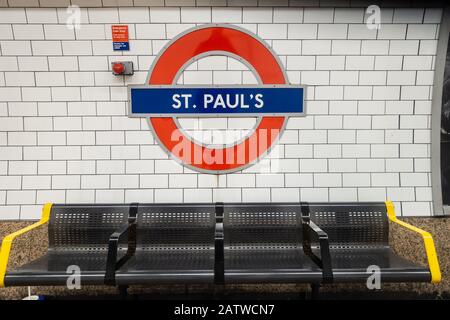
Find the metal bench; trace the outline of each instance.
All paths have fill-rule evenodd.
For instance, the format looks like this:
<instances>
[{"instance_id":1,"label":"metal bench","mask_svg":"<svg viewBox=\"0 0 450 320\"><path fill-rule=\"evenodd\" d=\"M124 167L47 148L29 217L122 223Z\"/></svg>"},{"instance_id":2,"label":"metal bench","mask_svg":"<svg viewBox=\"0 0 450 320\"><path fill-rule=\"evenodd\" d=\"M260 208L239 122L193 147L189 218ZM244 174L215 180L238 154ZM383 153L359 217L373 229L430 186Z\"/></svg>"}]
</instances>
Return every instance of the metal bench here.
<instances>
[{"instance_id":1,"label":"metal bench","mask_svg":"<svg viewBox=\"0 0 450 320\"><path fill-rule=\"evenodd\" d=\"M137 211L137 218L130 224L128 228L136 228L136 242L131 245L136 247L135 254L124 264L113 268L116 254L116 239L110 243L111 261L109 265L107 284L123 285L157 283L212 283L214 279L215 252L214 248L215 228L215 209L214 205L196 204L187 205L179 204L139 204ZM117 235L119 240L127 233L123 232Z\"/></svg>"},{"instance_id":2,"label":"metal bench","mask_svg":"<svg viewBox=\"0 0 450 320\"><path fill-rule=\"evenodd\" d=\"M396 219L392 202L381 203L273 203L159 204L98 205L44 205L42 219L34 224L5 237L2 242L0 257L0 286L41 285L65 285L68 277L67 268L73 264L81 269L81 285L102 284L124 286L139 284L170 283L309 283L317 287L320 283L343 282L365 282L370 274L366 268L373 265L380 267L381 282L439 282L441 275L432 236L424 231ZM48 222L49 251L41 257L11 271L7 269L12 244L15 239ZM388 219L420 235L424 240L429 266L424 267L404 259L394 253L388 242L389 230Z\"/></svg>"},{"instance_id":3,"label":"metal bench","mask_svg":"<svg viewBox=\"0 0 450 320\"><path fill-rule=\"evenodd\" d=\"M303 228L301 207L298 203L284 204L226 204L218 203L213 206L202 204L139 204L136 221L123 227L121 232L115 235L110 243L110 258L107 283L124 286L136 284L157 283L214 283L218 284L229 283L294 282L321 283L324 279L324 271L303 251ZM116 256L117 247L116 242L132 228L136 228L135 254L125 263L119 265ZM325 277L325 281L331 281L331 269L328 265L327 273L329 277Z\"/></svg>"},{"instance_id":4,"label":"metal bench","mask_svg":"<svg viewBox=\"0 0 450 320\"><path fill-rule=\"evenodd\" d=\"M324 279L326 283L331 281L331 267L328 263L323 270L321 264L314 261L310 251L304 250L303 245L305 239L304 235L321 231L317 228L312 230L308 225L304 225L302 221L302 206L298 203L272 203L268 204L229 204L223 206L223 220L225 251L224 256L224 277L225 283L280 283L296 282L321 283ZM326 250L328 246L325 234L325 245L321 248Z\"/></svg>"},{"instance_id":5,"label":"metal bench","mask_svg":"<svg viewBox=\"0 0 450 320\"><path fill-rule=\"evenodd\" d=\"M396 219L392 202L382 203L338 203L310 203L308 208L310 220L320 226L329 238L330 257L333 273L333 282L366 282L369 275L368 267L373 266L379 269L381 282L440 282L440 272L436 253L431 235L426 232ZM399 222L404 227L411 231L418 232L424 240L430 267L424 267L414 262L406 260L394 252L389 243L389 218L393 222Z\"/></svg>"},{"instance_id":6,"label":"metal bench","mask_svg":"<svg viewBox=\"0 0 450 320\"><path fill-rule=\"evenodd\" d=\"M112 233L127 221L130 205L110 205L106 204L80 205L55 205L46 204L43 209L43 216L41 221L24 229L5 237L2 242L2 247L0 255L0 274L2 275L6 269L10 249L13 240L17 237L48 222L48 250L43 256L9 272L4 276L0 277L0 285L10 286L33 285L66 285L68 277L67 269L71 266L78 266L81 271L81 284L104 284L108 247L108 242ZM119 252L126 251L126 242L119 246Z\"/></svg>"}]
</instances>

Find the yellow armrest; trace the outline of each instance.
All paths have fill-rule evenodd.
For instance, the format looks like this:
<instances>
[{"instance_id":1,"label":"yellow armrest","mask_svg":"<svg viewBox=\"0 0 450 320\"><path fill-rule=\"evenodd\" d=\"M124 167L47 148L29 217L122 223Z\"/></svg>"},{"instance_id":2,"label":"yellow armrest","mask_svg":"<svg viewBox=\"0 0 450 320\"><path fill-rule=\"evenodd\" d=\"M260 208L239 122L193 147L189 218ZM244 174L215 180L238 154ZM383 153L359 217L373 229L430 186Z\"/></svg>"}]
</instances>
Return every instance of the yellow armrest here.
<instances>
[{"instance_id":1,"label":"yellow armrest","mask_svg":"<svg viewBox=\"0 0 450 320\"><path fill-rule=\"evenodd\" d=\"M41 219L37 222L20 230L19 230L4 237L2 241L0 252L0 287L4 287L4 282L5 276L7 269L9 257L12 245L12 243L16 237L18 237L48 222L50 215L52 204L48 203L43 206Z\"/></svg>"},{"instance_id":2,"label":"yellow armrest","mask_svg":"<svg viewBox=\"0 0 450 320\"><path fill-rule=\"evenodd\" d=\"M423 239L431 275L431 283L437 283L441 281L441 273L437 255L433 239L431 234L421 229L411 225L403 221L397 219L393 203L390 201L386 201L387 214L390 220L410 230L420 234Z\"/></svg>"}]
</instances>

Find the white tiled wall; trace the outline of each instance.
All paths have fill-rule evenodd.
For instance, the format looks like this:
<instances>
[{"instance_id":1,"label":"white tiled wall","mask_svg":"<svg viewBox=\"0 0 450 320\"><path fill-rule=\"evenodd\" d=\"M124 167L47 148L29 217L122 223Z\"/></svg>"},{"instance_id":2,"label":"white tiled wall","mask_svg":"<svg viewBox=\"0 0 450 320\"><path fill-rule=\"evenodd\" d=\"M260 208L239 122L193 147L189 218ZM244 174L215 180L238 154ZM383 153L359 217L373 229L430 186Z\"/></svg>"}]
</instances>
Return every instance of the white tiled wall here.
<instances>
[{"instance_id":1,"label":"white tiled wall","mask_svg":"<svg viewBox=\"0 0 450 320\"><path fill-rule=\"evenodd\" d=\"M20 6L16 8L0 8L0 219L37 219L40 214L40 205L45 202L92 202L301 201L366 201L392 199L403 215L431 215L430 148L430 119L434 64L439 26L442 10L434 8L382 8L381 30L369 30L365 24L364 3L354 8L317 6L318 1L290 1L291 7L285 7L289 1L196 1L183 1L169 0L99 1L71 1L76 4L92 6L81 10L81 30L70 30L65 27L68 1L36 0L27 2L28 9L22 8L24 1L0 1L0 6ZM131 119L126 116L127 84L143 84L153 59L167 41L179 33L199 23L234 23L257 34L271 45L285 66L291 83L307 85L306 118L290 118L281 141L271 154L243 172L217 176L196 173L171 160L155 142L145 119ZM230 58L214 57L201 60L188 67L180 79L180 83L255 83L255 78L245 66ZM255 119L184 120L179 121L191 135L210 132L201 138L209 142L221 142L220 132L234 130L237 138L253 126ZM129 24L131 51L122 53L112 51L111 24ZM110 61L132 60L137 70L132 77L114 77L110 71Z\"/></svg>"}]
</instances>

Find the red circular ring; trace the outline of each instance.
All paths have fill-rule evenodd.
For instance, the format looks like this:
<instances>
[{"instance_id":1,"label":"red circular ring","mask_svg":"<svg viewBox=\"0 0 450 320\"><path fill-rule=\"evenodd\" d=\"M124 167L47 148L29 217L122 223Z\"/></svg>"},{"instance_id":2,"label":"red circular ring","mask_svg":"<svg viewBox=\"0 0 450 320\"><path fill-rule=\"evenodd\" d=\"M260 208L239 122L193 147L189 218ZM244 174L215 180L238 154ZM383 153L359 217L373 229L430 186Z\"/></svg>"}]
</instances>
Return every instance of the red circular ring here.
<instances>
[{"instance_id":1,"label":"red circular ring","mask_svg":"<svg viewBox=\"0 0 450 320\"><path fill-rule=\"evenodd\" d=\"M263 84L286 84L287 80L284 75L282 68L273 54L261 41L246 33L237 29L220 26L213 26L194 30L173 41L158 58L153 67L148 84L153 85L167 85L172 84L180 69L192 58L211 51L222 51L236 55L250 63L259 76ZM175 157L185 165L195 170L219 173L225 173L240 170L257 160L261 156L266 153L277 139L283 130L286 118L282 116L264 116L253 133L238 144L220 149L209 148L198 144L180 130L172 117L153 117L149 119L154 132L162 145ZM171 151L180 143L181 139L190 145L192 151L177 155ZM250 142L263 137L267 141L260 142L256 152L250 152ZM196 157L200 151L202 156L200 163ZM226 157L231 154L233 159L227 161ZM223 159L220 161L212 161L219 157ZM266 130L266 137L260 132ZM174 132L179 139L173 139ZM240 155L239 152L246 152Z\"/></svg>"}]
</instances>

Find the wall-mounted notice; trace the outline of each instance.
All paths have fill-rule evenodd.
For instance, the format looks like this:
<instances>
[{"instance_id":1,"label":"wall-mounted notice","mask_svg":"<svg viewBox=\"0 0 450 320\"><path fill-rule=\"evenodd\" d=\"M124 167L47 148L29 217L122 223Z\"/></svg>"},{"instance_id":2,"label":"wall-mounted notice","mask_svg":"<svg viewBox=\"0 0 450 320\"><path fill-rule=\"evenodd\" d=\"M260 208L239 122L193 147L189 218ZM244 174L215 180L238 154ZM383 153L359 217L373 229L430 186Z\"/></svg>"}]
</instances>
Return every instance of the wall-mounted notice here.
<instances>
[{"instance_id":1,"label":"wall-mounted notice","mask_svg":"<svg viewBox=\"0 0 450 320\"><path fill-rule=\"evenodd\" d=\"M112 25L112 32L113 50L116 51L128 51L129 49L129 38L128 25Z\"/></svg>"}]
</instances>

